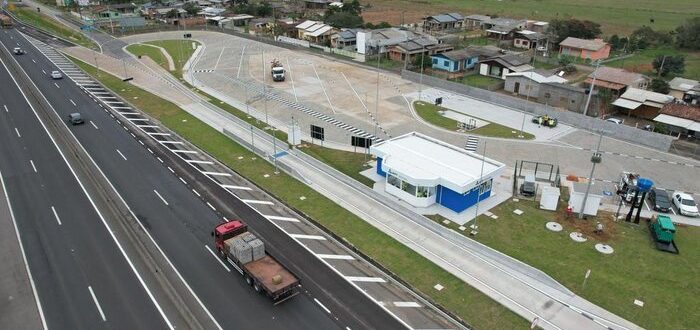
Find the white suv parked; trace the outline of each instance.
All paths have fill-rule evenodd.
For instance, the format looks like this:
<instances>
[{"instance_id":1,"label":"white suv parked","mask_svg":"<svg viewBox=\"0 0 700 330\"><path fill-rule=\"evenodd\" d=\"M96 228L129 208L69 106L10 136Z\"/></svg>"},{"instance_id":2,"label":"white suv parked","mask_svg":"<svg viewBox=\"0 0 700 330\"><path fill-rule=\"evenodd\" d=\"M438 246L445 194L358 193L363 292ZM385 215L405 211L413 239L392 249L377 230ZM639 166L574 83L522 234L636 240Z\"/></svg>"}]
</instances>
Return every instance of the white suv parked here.
<instances>
[{"instance_id":1,"label":"white suv parked","mask_svg":"<svg viewBox=\"0 0 700 330\"><path fill-rule=\"evenodd\" d=\"M678 209L681 215L689 216L694 217L700 216L698 211L698 207L691 195L680 191L675 191L673 194L672 202Z\"/></svg>"}]
</instances>

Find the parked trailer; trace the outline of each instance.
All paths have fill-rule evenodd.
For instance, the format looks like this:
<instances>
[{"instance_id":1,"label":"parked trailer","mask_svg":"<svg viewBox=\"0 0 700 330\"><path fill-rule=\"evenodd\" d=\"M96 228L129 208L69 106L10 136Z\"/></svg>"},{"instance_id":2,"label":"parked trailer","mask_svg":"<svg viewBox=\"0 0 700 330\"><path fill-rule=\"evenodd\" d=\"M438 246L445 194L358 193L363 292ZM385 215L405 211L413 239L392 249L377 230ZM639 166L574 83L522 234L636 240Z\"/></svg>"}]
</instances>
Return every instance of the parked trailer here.
<instances>
[{"instance_id":1,"label":"parked trailer","mask_svg":"<svg viewBox=\"0 0 700 330\"><path fill-rule=\"evenodd\" d=\"M0 13L0 21L3 28L12 28L14 23L10 17L4 14Z\"/></svg>"},{"instance_id":2,"label":"parked trailer","mask_svg":"<svg viewBox=\"0 0 700 330\"><path fill-rule=\"evenodd\" d=\"M247 226L238 220L218 224L212 233L219 256L239 272L245 279L247 283L253 287L256 292L260 292L271 298L275 306L299 294L299 288L300 284L298 278L265 251L263 241L247 230Z\"/></svg>"}]
</instances>

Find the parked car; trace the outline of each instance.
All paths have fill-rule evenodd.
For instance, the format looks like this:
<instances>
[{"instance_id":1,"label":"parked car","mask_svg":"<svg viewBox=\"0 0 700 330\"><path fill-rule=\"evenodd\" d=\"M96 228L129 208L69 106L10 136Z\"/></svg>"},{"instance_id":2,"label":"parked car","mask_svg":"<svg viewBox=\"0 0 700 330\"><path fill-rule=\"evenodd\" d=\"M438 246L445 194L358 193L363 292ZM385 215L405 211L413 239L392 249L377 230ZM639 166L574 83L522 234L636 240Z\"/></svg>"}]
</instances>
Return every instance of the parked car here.
<instances>
[{"instance_id":1,"label":"parked car","mask_svg":"<svg viewBox=\"0 0 700 330\"><path fill-rule=\"evenodd\" d=\"M536 184L534 175L526 175L525 178L524 182L521 184L520 189L520 193L522 196L526 196L530 197L535 195L536 193Z\"/></svg>"},{"instance_id":2,"label":"parked car","mask_svg":"<svg viewBox=\"0 0 700 330\"><path fill-rule=\"evenodd\" d=\"M673 203L678 209L680 214L693 217L696 217L700 215L698 212L698 207L691 195L680 191L675 191L673 194Z\"/></svg>"},{"instance_id":3,"label":"parked car","mask_svg":"<svg viewBox=\"0 0 700 330\"><path fill-rule=\"evenodd\" d=\"M24 49L23 51L20 47L16 47L13 49L13 53L16 55L20 55L25 54Z\"/></svg>"},{"instance_id":4,"label":"parked car","mask_svg":"<svg viewBox=\"0 0 700 330\"><path fill-rule=\"evenodd\" d=\"M615 118L610 117L612 118L605 119L607 120L605 121L611 122L617 124L623 124L624 122L624 120Z\"/></svg>"},{"instance_id":5,"label":"parked car","mask_svg":"<svg viewBox=\"0 0 700 330\"><path fill-rule=\"evenodd\" d=\"M671 208L671 203L669 199L668 195L666 191L662 189L652 189L649 193L648 198L654 210L665 213L670 212Z\"/></svg>"},{"instance_id":6,"label":"parked car","mask_svg":"<svg viewBox=\"0 0 700 330\"><path fill-rule=\"evenodd\" d=\"M72 125L76 125L83 124L84 122L80 113L72 113L68 115L68 120Z\"/></svg>"},{"instance_id":7,"label":"parked car","mask_svg":"<svg viewBox=\"0 0 700 330\"><path fill-rule=\"evenodd\" d=\"M61 79L63 78L62 74L58 71L52 71L51 73L51 77L54 79Z\"/></svg>"}]
</instances>

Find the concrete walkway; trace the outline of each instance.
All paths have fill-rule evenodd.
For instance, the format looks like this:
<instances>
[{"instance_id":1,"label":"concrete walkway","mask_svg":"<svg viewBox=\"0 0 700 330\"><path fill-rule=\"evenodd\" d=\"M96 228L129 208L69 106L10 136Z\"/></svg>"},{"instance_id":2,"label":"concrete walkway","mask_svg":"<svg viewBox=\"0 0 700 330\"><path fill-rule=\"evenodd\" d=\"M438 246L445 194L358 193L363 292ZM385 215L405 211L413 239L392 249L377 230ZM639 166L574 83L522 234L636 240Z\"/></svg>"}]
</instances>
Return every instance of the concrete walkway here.
<instances>
[{"instance_id":1,"label":"concrete walkway","mask_svg":"<svg viewBox=\"0 0 700 330\"><path fill-rule=\"evenodd\" d=\"M603 329L607 327L615 329L637 329L635 325L575 295L545 274L531 267L416 215L390 200L384 200L369 188L355 185L352 180L333 170L306 158L295 151L277 160L301 175L309 186L328 197L382 231L486 294L528 320L539 319L538 325L546 329ZM172 76L160 67L150 67L136 61L128 61L130 73L134 78L132 83L175 103L191 114L218 130L224 129L250 141L251 135L249 128L232 120L230 115L215 110L195 93L183 86ZM78 49L71 49L66 51L92 64L94 55L102 69L121 77L122 61L108 56ZM275 152L269 139L262 139L258 137L254 144L270 155ZM185 79L194 86L201 86L186 72ZM245 108L244 103L232 102L234 107ZM216 97L229 101L222 95L212 94ZM251 113L259 114L259 110L251 109ZM272 121L272 125L283 124ZM276 147L279 152L279 142Z\"/></svg>"}]
</instances>

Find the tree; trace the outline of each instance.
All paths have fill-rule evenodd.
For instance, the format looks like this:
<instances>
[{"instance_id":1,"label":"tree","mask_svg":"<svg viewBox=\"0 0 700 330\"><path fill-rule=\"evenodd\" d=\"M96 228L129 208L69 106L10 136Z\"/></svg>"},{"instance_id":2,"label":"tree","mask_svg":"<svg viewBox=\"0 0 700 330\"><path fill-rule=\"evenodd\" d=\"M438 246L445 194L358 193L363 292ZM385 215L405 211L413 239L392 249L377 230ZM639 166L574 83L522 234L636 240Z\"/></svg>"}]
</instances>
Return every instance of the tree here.
<instances>
[{"instance_id":1,"label":"tree","mask_svg":"<svg viewBox=\"0 0 700 330\"><path fill-rule=\"evenodd\" d=\"M426 55L416 55L413 64L419 71L422 65L423 70L424 69L432 67L432 59L429 55L425 54Z\"/></svg>"},{"instance_id":2,"label":"tree","mask_svg":"<svg viewBox=\"0 0 700 330\"><path fill-rule=\"evenodd\" d=\"M391 26L391 24L385 21L383 21L376 25L370 22L366 23L365 26L366 29L379 29L390 28Z\"/></svg>"},{"instance_id":3,"label":"tree","mask_svg":"<svg viewBox=\"0 0 700 330\"><path fill-rule=\"evenodd\" d=\"M599 36L601 33L600 24L591 21L585 20L570 19L568 20L556 19L550 22L549 33L552 34L554 43L558 44L568 37L572 37L584 39L592 39Z\"/></svg>"},{"instance_id":4,"label":"tree","mask_svg":"<svg viewBox=\"0 0 700 330\"><path fill-rule=\"evenodd\" d=\"M348 12L344 12L335 12L330 15L325 17L324 21L325 23L337 28L358 28L363 26L363 19L361 16Z\"/></svg>"},{"instance_id":5,"label":"tree","mask_svg":"<svg viewBox=\"0 0 700 330\"><path fill-rule=\"evenodd\" d=\"M669 33L665 32L658 31L654 31L651 27L646 26L642 26L633 32L630 36L630 43L633 44L635 49L643 49L662 46L671 44L673 39Z\"/></svg>"},{"instance_id":6,"label":"tree","mask_svg":"<svg viewBox=\"0 0 700 330\"><path fill-rule=\"evenodd\" d=\"M669 83L664 80L658 78L654 78L651 82L650 87L652 91L659 93L665 94L669 93L670 89Z\"/></svg>"},{"instance_id":7,"label":"tree","mask_svg":"<svg viewBox=\"0 0 700 330\"><path fill-rule=\"evenodd\" d=\"M681 48L695 50L700 50L700 17L695 17L695 18L686 20L684 24L676 28L675 32L676 42L676 47Z\"/></svg>"},{"instance_id":8,"label":"tree","mask_svg":"<svg viewBox=\"0 0 700 330\"><path fill-rule=\"evenodd\" d=\"M558 63L562 66L566 66L572 63L573 61L573 57L569 55L567 55L563 54L565 55L560 55L558 59Z\"/></svg>"},{"instance_id":9,"label":"tree","mask_svg":"<svg viewBox=\"0 0 700 330\"><path fill-rule=\"evenodd\" d=\"M623 45L625 44L621 44L621 41L618 35L617 34L613 34L608 40L608 42L613 50L617 50L625 46Z\"/></svg>"},{"instance_id":10,"label":"tree","mask_svg":"<svg viewBox=\"0 0 700 330\"><path fill-rule=\"evenodd\" d=\"M190 15L195 15L200 9L196 2L186 2L182 7L183 10L188 11L186 12Z\"/></svg>"},{"instance_id":11,"label":"tree","mask_svg":"<svg viewBox=\"0 0 700 330\"><path fill-rule=\"evenodd\" d=\"M652 63L654 70L661 76L665 76L670 73L673 74L683 74L685 67L685 57L681 55L673 56L667 55L663 55L655 58Z\"/></svg>"},{"instance_id":12,"label":"tree","mask_svg":"<svg viewBox=\"0 0 700 330\"><path fill-rule=\"evenodd\" d=\"M178 16L178 12L177 9L172 9L166 13L166 18L174 18Z\"/></svg>"}]
</instances>

